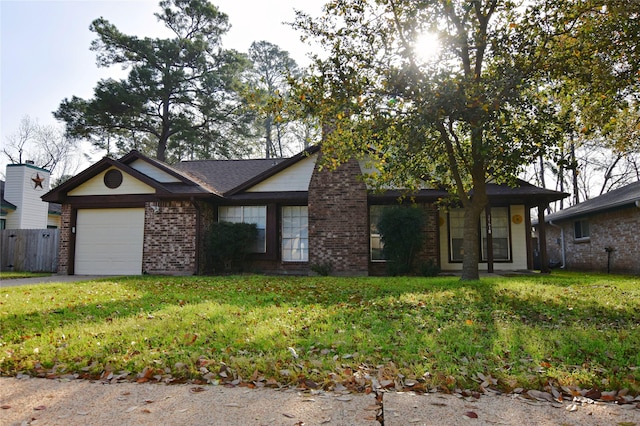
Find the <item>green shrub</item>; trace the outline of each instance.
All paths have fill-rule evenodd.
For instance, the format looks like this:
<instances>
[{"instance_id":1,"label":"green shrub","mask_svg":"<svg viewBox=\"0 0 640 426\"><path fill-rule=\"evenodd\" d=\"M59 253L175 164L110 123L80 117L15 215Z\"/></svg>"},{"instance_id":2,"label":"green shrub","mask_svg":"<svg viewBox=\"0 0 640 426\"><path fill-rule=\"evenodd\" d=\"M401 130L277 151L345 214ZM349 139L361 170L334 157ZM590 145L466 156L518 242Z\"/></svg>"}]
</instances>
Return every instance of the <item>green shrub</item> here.
<instances>
[{"instance_id":1,"label":"green shrub","mask_svg":"<svg viewBox=\"0 0 640 426\"><path fill-rule=\"evenodd\" d=\"M394 207L383 211L377 226L384 246L383 252L387 262L387 270L390 275L406 274L412 271L413 262L423 243L424 214L422 210L416 207Z\"/></svg>"},{"instance_id":2,"label":"green shrub","mask_svg":"<svg viewBox=\"0 0 640 426\"><path fill-rule=\"evenodd\" d=\"M212 224L206 238L207 246L207 251L208 269L216 273L237 272L242 272L244 269L244 263L250 248L258 236L258 231L255 224L222 222L217 222Z\"/></svg>"},{"instance_id":3,"label":"green shrub","mask_svg":"<svg viewBox=\"0 0 640 426\"><path fill-rule=\"evenodd\" d=\"M420 269L421 275L425 277L433 277L437 276L440 272L441 271L439 266L435 260L433 259L428 259L427 261L421 264Z\"/></svg>"},{"instance_id":4,"label":"green shrub","mask_svg":"<svg viewBox=\"0 0 640 426\"><path fill-rule=\"evenodd\" d=\"M317 275L322 276L328 276L332 271L333 267L331 263L329 262L321 262L323 263L313 264L310 267L311 271L315 272Z\"/></svg>"}]
</instances>

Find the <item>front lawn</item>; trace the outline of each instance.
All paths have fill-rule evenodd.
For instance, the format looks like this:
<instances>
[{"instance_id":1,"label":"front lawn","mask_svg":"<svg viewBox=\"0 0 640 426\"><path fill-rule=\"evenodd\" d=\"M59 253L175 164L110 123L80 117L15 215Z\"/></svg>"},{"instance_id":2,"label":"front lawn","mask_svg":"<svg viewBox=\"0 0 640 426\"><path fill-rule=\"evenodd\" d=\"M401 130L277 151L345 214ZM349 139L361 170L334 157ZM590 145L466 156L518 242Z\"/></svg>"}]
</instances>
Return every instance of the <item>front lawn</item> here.
<instances>
[{"instance_id":1,"label":"front lawn","mask_svg":"<svg viewBox=\"0 0 640 426\"><path fill-rule=\"evenodd\" d=\"M23 278L31 278L51 276L51 273L43 273L23 272L0 272L0 280L16 279Z\"/></svg>"},{"instance_id":2,"label":"front lawn","mask_svg":"<svg viewBox=\"0 0 640 426\"><path fill-rule=\"evenodd\" d=\"M630 394L640 393L640 278L605 275L560 274L483 279L479 282L461 282L456 278L367 278L239 276L235 277L166 277L152 276L74 283L5 288L0 291L0 375L15 375L19 373L51 377L74 374L87 378L204 382L275 386L286 385L331 388L337 385L365 392L373 386L421 390L480 389L484 386L511 392L514 388L541 389L548 385L606 390L628 389Z\"/></svg>"}]
</instances>

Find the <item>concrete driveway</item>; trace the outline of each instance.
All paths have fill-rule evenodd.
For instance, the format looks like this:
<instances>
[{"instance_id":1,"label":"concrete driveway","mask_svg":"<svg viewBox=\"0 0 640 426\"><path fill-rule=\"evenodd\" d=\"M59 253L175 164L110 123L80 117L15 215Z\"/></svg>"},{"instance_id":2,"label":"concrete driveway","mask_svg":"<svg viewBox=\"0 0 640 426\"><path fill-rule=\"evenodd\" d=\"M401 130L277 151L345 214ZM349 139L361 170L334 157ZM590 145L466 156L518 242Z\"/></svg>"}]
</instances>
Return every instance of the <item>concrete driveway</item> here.
<instances>
[{"instance_id":1,"label":"concrete driveway","mask_svg":"<svg viewBox=\"0 0 640 426\"><path fill-rule=\"evenodd\" d=\"M27 285L32 285L50 283L65 283L94 280L99 279L108 278L111 276L85 275L51 275L51 276L28 278L10 279L0 279L0 288Z\"/></svg>"}]
</instances>

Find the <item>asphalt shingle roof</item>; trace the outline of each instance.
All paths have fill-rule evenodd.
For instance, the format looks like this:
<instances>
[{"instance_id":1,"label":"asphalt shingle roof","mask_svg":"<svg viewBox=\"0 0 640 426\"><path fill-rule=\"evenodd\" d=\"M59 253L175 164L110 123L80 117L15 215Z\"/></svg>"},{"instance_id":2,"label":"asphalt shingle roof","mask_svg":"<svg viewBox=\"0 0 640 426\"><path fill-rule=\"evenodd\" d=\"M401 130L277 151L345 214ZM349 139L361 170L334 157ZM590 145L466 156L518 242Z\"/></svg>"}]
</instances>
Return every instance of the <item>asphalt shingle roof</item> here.
<instances>
[{"instance_id":1,"label":"asphalt shingle roof","mask_svg":"<svg viewBox=\"0 0 640 426\"><path fill-rule=\"evenodd\" d=\"M211 186L218 192L223 194L237 187L282 162L285 159L250 159L248 160L207 160L185 161L175 164L173 168Z\"/></svg>"},{"instance_id":2,"label":"asphalt shingle roof","mask_svg":"<svg viewBox=\"0 0 640 426\"><path fill-rule=\"evenodd\" d=\"M593 213L617 208L629 205L633 205L635 202L640 200L640 181L625 186L601 195L557 212L551 214L546 217L546 221L554 221L587 215Z\"/></svg>"}]
</instances>

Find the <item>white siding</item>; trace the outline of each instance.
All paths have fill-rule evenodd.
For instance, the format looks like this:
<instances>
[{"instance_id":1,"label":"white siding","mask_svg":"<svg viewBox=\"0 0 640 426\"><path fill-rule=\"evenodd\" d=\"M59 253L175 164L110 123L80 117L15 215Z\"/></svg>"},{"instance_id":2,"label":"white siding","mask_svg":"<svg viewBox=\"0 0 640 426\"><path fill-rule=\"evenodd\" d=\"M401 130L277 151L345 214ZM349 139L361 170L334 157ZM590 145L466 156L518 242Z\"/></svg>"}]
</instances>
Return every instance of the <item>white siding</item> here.
<instances>
[{"instance_id":1,"label":"white siding","mask_svg":"<svg viewBox=\"0 0 640 426\"><path fill-rule=\"evenodd\" d=\"M180 180L168 173L155 167L147 162L142 160L137 160L130 164L132 168L142 173L159 182L164 183L175 183L180 182Z\"/></svg>"},{"instance_id":2,"label":"white siding","mask_svg":"<svg viewBox=\"0 0 640 426\"><path fill-rule=\"evenodd\" d=\"M510 210L511 230L511 234L513 263L509 264L512 270L520 270L527 269L527 246L525 216L525 206L521 205L512 205ZM519 215L522 219L519 224L514 223L513 217Z\"/></svg>"},{"instance_id":3,"label":"white siding","mask_svg":"<svg viewBox=\"0 0 640 426\"><path fill-rule=\"evenodd\" d=\"M61 216L59 215L53 215L49 214L47 220L47 227L53 226L52 227L60 228L61 224Z\"/></svg>"},{"instance_id":4,"label":"white siding","mask_svg":"<svg viewBox=\"0 0 640 426\"><path fill-rule=\"evenodd\" d=\"M15 205L17 209L7 216L7 221L6 225L7 229L46 229L48 209L48 203L42 201L40 197L48 191L50 182L50 175L48 171L31 165L21 165L8 165L6 171L5 194L4 196L5 200ZM44 179L41 183L43 187L35 186L33 179L37 178Z\"/></svg>"},{"instance_id":5,"label":"white siding","mask_svg":"<svg viewBox=\"0 0 640 426\"><path fill-rule=\"evenodd\" d=\"M527 269L526 225L525 224L525 207L522 205L510 205L510 223L512 258L512 262L494 262L494 270L520 270ZM457 271L462 269L462 263L453 263L449 262L449 244L448 240L449 234L447 215L444 213L440 213L440 243L441 269L445 271ZM522 219L521 223L515 224L513 218L518 214ZM479 266L480 271L486 271L487 263L480 263Z\"/></svg>"},{"instance_id":6,"label":"white siding","mask_svg":"<svg viewBox=\"0 0 640 426\"><path fill-rule=\"evenodd\" d=\"M314 154L297 162L297 163L287 168L281 172L255 185L247 190L247 192L268 192L291 191L308 191L310 181L317 159L317 154Z\"/></svg>"},{"instance_id":7,"label":"white siding","mask_svg":"<svg viewBox=\"0 0 640 426\"><path fill-rule=\"evenodd\" d=\"M152 187L123 172L123 182L119 187L112 189L107 187L104 183L104 176L108 171L116 168L110 168L85 182L67 193L70 196L103 195L115 195L138 194L144 194L155 193L155 189Z\"/></svg>"},{"instance_id":8,"label":"white siding","mask_svg":"<svg viewBox=\"0 0 640 426\"><path fill-rule=\"evenodd\" d=\"M79 209L77 213L75 262L74 273L80 275L138 275L142 273L143 240L144 230L144 208L119 208L117 209Z\"/></svg>"}]
</instances>

